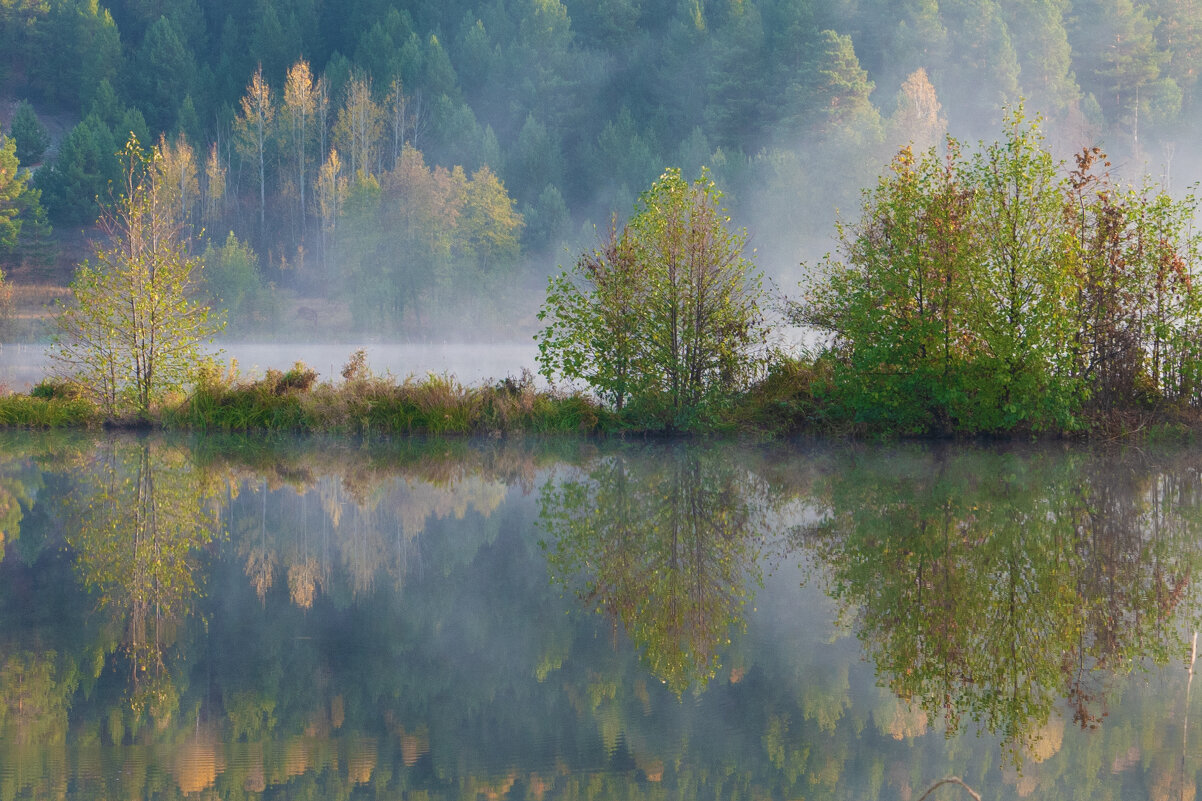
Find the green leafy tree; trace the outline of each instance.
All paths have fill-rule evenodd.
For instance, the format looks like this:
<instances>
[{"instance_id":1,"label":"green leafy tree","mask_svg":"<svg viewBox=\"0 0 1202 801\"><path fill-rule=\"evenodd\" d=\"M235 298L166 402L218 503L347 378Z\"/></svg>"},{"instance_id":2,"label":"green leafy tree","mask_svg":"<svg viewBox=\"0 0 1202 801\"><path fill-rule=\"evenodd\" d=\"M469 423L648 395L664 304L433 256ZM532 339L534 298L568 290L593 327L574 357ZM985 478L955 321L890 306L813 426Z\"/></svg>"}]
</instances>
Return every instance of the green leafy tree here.
<instances>
[{"instance_id":1,"label":"green leafy tree","mask_svg":"<svg viewBox=\"0 0 1202 801\"><path fill-rule=\"evenodd\" d=\"M1192 264L1197 257L1199 242L1192 225L1197 200L1191 195L1178 202L1150 186L1122 191L1111 183L1104 155L1095 147L1079 152L1068 178L1066 224L1071 231L1073 249L1069 252L1073 279L1074 343L1075 371L1090 386L1092 404L1101 407L1161 400L1198 405L1200 344L1197 335L1202 301L1193 288Z\"/></svg>"},{"instance_id":2,"label":"green leafy tree","mask_svg":"<svg viewBox=\"0 0 1202 801\"><path fill-rule=\"evenodd\" d=\"M212 241L208 243L200 259L204 267L204 283L213 308L224 308L230 325L234 328L246 328L256 322L263 322L263 287L258 266L258 257L254 251L230 232L222 245L215 247Z\"/></svg>"},{"instance_id":3,"label":"green leafy tree","mask_svg":"<svg viewBox=\"0 0 1202 801\"><path fill-rule=\"evenodd\" d=\"M954 414L944 393L957 393L963 380L958 372L965 325L961 311L967 290L963 282L969 195L957 177L960 166L958 150L952 150L943 162L931 157L916 162L908 149L902 151L865 201L868 212L853 228L841 229L845 261L827 265L828 272L807 302L805 320L821 329L835 332L835 384L840 401L853 408L858 419L871 423L885 421L904 430L935 426L935 417Z\"/></svg>"},{"instance_id":4,"label":"green leafy tree","mask_svg":"<svg viewBox=\"0 0 1202 801\"><path fill-rule=\"evenodd\" d=\"M58 337L52 352L58 371L79 384L110 415L130 410L143 416L168 393L179 391L191 380L199 361L201 346L224 326L207 308L192 298L200 273L200 264L189 255L179 220L172 214L173 200L153 164L162 156L155 150L148 157L132 136L122 153L124 194L115 207L105 211L98 223L109 237L109 246L97 246L94 264L84 262L72 283L74 303L60 308Z\"/></svg>"},{"instance_id":5,"label":"green leafy tree","mask_svg":"<svg viewBox=\"0 0 1202 801\"><path fill-rule=\"evenodd\" d=\"M730 229L730 219L720 204L722 195L706 171L690 185L676 169L668 170L641 199L638 211L628 224L642 265L653 276L645 300L649 320L645 331L648 377L678 423L714 396L738 387L754 373L759 360L754 349L763 342L764 332L760 311L762 293L759 275L752 261L744 256L748 237L743 229Z\"/></svg>"},{"instance_id":6,"label":"green leafy tree","mask_svg":"<svg viewBox=\"0 0 1202 801\"><path fill-rule=\"evenodd\" d=\"M628 398L642 389L638 342L638 319L641 302L639 265L631 237L624 228L619 234L615 224L611 226L608 238L598 249L581 255L572 271L565 271L551 278L547 292L547 300L538 318L549 325L539 334L540 370L549 377L560 375L570 380L583 379L607 402L621 413Z\"/></svg>"},{"instance_id":7,"label":"green leafy tree","mask_svg":"<svg viewBox=\"0 0 1202 801\"><path fill-rule=\"evenodd\" d=\"M16 142L16 156L21 165L29 166L39 163L50 142L49 132L38 118L31 104L23 100L18 106L10 123L10 137Z\"/></svg>"},{"instance_id":8,"label":"green leafy tree","mask_svg":"<svg viewBox=\"0 0 1202 801\"><path fill-rule=\"evenodd\" d=\"M540 318L547 326L538 334L540 369L548 378L584 379L617 408L632 400L658 424L673 428L689 425L711 403L749 379L760 364L756 349L765 336L759 309L763 290L753 262L744 255L746 231L731 229L716 186L706 170L693 184L682 178L678 169L669 169L642 197L635 214L619 234L615 231L603 251L582 257L573 269L552 278Z\"/></svg>"},{"instance_id":9,"label":"green leafy tree","mask_svg":"<svg viewBox=\"0 0 1202 801\"><path fill-rule=\"evenodd\" d=\"M986 386L997 388L997 394L983 392L980 401L1002 411L1002 424L1008 426L1024 418L1063 424L1079 393L1071 380L1072 370L1067 358L1072 330L1069 310L1071 277L1064 257L1067 235L1063 221L1064 200L1062 179L1037 127L1026 127L1019 112L1015 114L1003 140L987 146L977 154L967 178L973 192L973 253L969 275L968 316L980 346L980 366ZM989 413L981 406L975 411L981 420Z\"/></svg>"}]
</instances>

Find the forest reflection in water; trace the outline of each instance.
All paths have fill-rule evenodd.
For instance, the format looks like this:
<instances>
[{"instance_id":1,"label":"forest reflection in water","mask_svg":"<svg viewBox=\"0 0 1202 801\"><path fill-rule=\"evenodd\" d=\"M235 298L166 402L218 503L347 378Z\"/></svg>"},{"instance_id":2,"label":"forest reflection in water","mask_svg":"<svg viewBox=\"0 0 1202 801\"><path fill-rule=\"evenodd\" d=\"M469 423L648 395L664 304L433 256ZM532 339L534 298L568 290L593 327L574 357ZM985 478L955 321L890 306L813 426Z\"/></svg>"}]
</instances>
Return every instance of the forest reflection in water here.
<instances>
[{"instance_id":1,"label":"forest reflection in water","mask_svg":"<svg viewBox=\"0 0 1202 801\"><path fill-rule=\"evenodd\" d=\"M1202 760L1189 748L1193 652L1199 607L1193 580L1202 558L1199 460L1189 451L895 446L788 447L781 445L416 441L370 446L346 442L5 435L0 447L0 798L214 795L239 799L277 791L334 798L425 793L427 798L742 797L904 798L952 772L997 796L1192 798Z\"/></svg>"}]
</instances>

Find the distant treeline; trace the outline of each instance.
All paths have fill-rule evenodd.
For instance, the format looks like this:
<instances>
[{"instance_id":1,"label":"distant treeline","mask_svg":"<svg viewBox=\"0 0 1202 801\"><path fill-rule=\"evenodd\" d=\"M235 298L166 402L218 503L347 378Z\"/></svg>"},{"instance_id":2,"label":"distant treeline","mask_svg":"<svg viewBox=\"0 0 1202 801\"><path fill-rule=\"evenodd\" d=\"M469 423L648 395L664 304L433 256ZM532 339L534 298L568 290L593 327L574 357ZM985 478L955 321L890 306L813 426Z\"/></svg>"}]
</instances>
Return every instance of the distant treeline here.
<instances>
[{"instance_id":1,"label":"distant treeline","mask_svg":"<svg viewBox=\"0 0 1202 801\"><path fill-rule=\"evenodd\" d=\"M52 223L67 231L92 224L117 167L116 152L132 130L145 145L160 139L178 156L191 220L220 246L230 233L255 256L252 273L259 283L328 294L334 278L361 326L425 326L422 309L444 287L513 288L518 255L557 254L620 211L670 164L691 176L708 165L736 214L751 226L765 260L795 265L804 242L827 237L833 206L854 207L857 192L898 147L912 140L921 152L949 129L971 139L997 128L1003 103L1026 97L1028 109L1046 114L1054 141L1104 142L1117 164L1179 166L1198 131L1197 66L1202 55L1202 20L1191 3L1046 0L816 3L811 0L350 0L111 0L0 0L0 84L5 95L30 99L41 115L75 123L56 148L18 147L24 166L42 165L34 182ZM45 257L0 239L0 267ZM261 299L231 318L267 323L272 305ZM39 137L26 118L20 144ZM411 188L424 199L410 214ZM236 307L233 289L216 292ZM362 236L383 226L390 237Z\"/></svg>"}]
</instances>

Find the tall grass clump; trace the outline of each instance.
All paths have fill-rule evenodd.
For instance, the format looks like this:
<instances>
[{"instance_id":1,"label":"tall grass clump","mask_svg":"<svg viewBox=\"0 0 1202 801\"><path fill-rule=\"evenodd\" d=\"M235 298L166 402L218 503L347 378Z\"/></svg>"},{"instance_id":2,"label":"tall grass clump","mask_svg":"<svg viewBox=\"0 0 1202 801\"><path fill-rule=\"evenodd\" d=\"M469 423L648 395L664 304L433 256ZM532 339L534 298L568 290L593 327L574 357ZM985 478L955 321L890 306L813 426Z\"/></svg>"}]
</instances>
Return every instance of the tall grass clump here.
<instances>
[{"instance_id":1,"label":"tall grass clump","mask_svg":"<svg viewBox=\"0 0 1202 801\"><path fill-rule=\"evenodd\" d=\"M303 431L312 429L301 398L316 384L317 372L298 361L289 371L269 370L261 379L249 380L239 379L235 362L226 370L212 363L202 367L192 394L179 406L164 413L163 419L166 425L185 428L227 431L267 430L272 431Z\"/></svg>"},{"instance_id":2,"label":"tall grass clump","mask_svg":"<svg viewBox=\"0 0 1202 801\"><path fill-rule=\"evenodd\" d=\"M48 429L53 428L71 428L99 426L103 420L98 408L69 383L53 381L44 381L33 388L29 394L0 394L0 427Z\"/></svg>"},{"instance_id":3,"label":"tall grass clump","mask_svg":"<svg viewBox=\"0 0 1202 801\"><path fill-rule=\"evenodd\" d=\"M482 407L483 423L490 432L518 430L540 433L575 433L596 431L601 427L602 411L597 403L579 394L567 394L556 391L539 392L535 387L533 373L525 368L518 377L507 377L482 392Z\"/></svg>"}]
</instances>

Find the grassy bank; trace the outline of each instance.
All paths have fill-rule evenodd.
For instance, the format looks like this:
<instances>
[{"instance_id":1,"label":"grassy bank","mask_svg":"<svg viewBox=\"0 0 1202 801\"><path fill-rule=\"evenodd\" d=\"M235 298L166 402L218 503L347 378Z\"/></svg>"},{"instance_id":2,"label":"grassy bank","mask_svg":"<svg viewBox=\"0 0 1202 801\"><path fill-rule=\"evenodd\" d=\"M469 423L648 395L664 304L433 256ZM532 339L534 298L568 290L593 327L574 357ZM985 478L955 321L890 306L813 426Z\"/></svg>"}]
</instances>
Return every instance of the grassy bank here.
<instances>
[{"instance_id":1,"label":"grassy bank","mask_svg":"<svg viewBox=\"0 0 1202 801\"><path fill-rule=\"evenodd\" d=\"M318 383L316 372L299 362L287 372L271 370L259 380L241 380L234 374L205 373L193 393L180 404L163 409L160 420L164 427L190 430L323 432L371 435L435 434L484 435L512 432L541 433L591 433L600 430L607 415L596 403L582 395L535 390L531 377L505 380L490 386L465 386L452 377L432 375L400 381L372 375L352 359L340 384Z\"/></svg>"},{"instance_id":2,"label":"grassy bank","mask_svg":"<svg viewBox=\"0 0 1202 801\"><path fill-rule=\"evenodd\" d=\"M341 381L320 383L316 372L299 361L288 371L271 370L257 378L240 376L235 367L205 367L191 393L168 400L146 417L110 417L71 384L47 380L26 394L0 394L0 427L27 429L135 427L204 432L322 433L367 436L443 435L458 436L494 436L508 434L660 434L670 429L660 419L634 404L617 414L586 394L536 388L530 373L488 385L468 386L445 374L398 379L372 374L359 353L344 367ZM1099 408L1082 410L1069 430L1036 430L1028 427L993 431L961 430L946 427L921 431L898 431L860 419L854 410L841 405L832 390L831 367L824 362L777 357L763 376L746 390L712 403L686 427L691 434L748 434L760 437L807 435L874 438L900 436L1090 437L1095 438L1139 437L1190 438L1202 423L1198 410L1151 402L1132 409Z\"/></svg>"}]
</instances>

